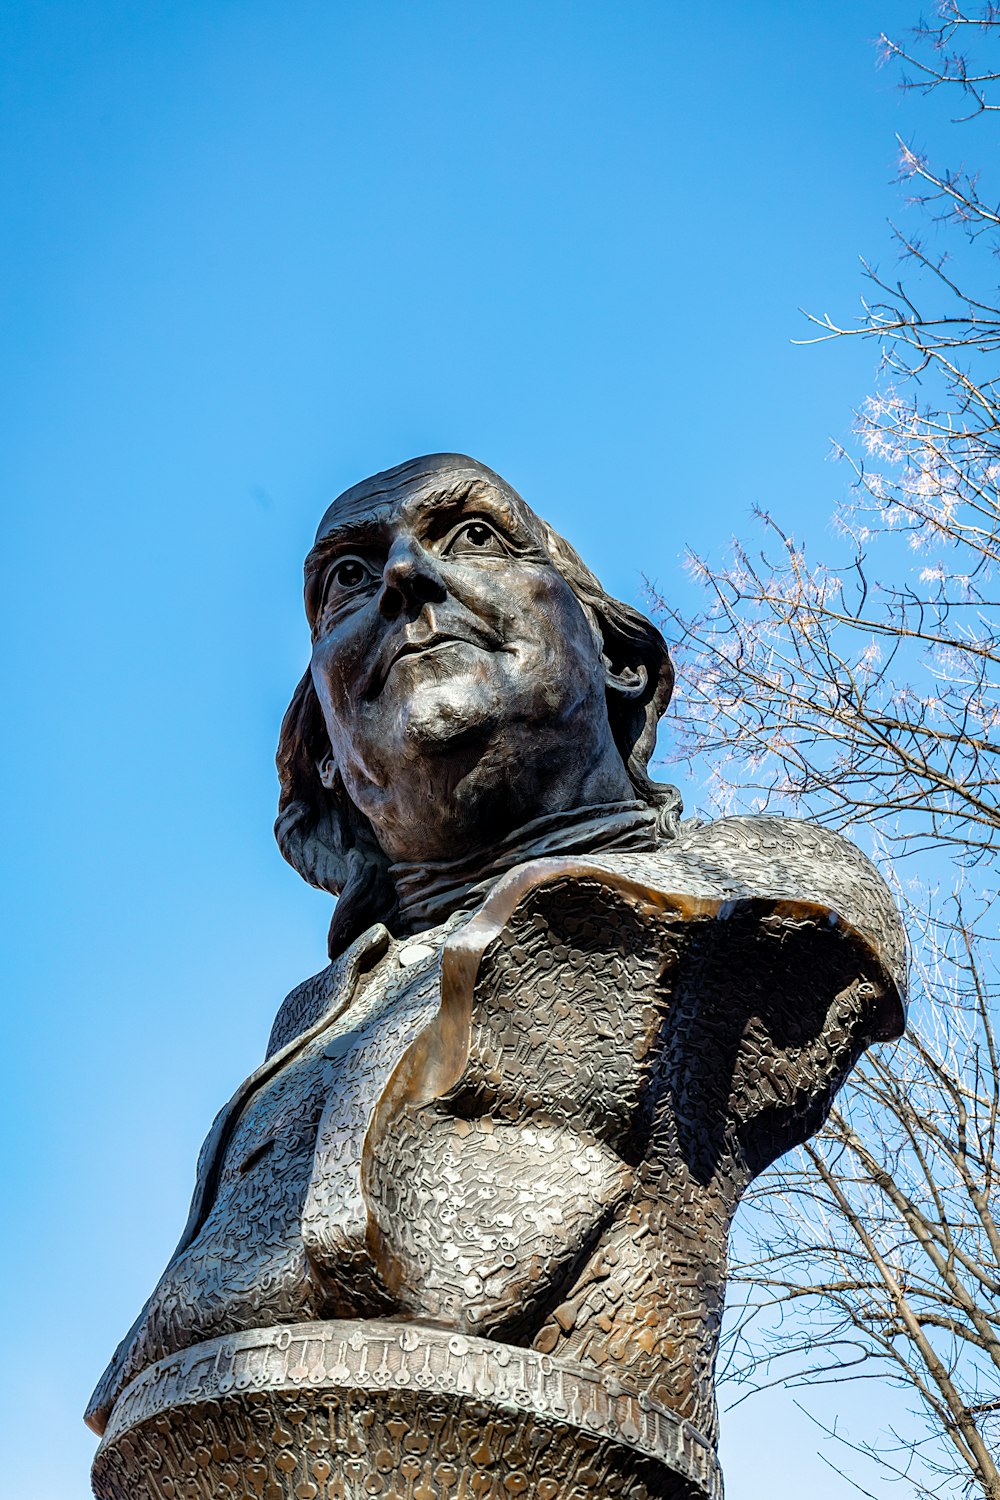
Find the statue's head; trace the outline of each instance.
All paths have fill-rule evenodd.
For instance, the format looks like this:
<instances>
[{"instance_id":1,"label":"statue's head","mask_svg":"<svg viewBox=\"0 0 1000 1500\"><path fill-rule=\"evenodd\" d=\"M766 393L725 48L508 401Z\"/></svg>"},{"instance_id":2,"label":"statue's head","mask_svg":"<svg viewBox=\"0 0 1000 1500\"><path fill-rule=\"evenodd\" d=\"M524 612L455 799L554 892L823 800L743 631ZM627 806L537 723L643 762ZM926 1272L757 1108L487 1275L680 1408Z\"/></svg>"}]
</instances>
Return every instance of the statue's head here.
<instances>
[{"instance_id":1,"label":"statue's head","mask_svg":"<svg viewBox=\"0 0 1000 1500\"><path fill-rule=\"evenodd\" d=\"M284 719L277 757L281 789L276 835L283 854L308 882L339 896L330 948L340 948L373 919L389 918L394 900L391 863L465 857L545 814L638 798L657 808L664 833L671 833L680 806L675 791L650 781L646 768L674 680L665 641L645 616L607 595L574 551L495 472L462 455L438 454L413 460L362 482L342 494L324 515L305 566L305 597L313 644L312 659Z\"/></svg>"}]
</instances>

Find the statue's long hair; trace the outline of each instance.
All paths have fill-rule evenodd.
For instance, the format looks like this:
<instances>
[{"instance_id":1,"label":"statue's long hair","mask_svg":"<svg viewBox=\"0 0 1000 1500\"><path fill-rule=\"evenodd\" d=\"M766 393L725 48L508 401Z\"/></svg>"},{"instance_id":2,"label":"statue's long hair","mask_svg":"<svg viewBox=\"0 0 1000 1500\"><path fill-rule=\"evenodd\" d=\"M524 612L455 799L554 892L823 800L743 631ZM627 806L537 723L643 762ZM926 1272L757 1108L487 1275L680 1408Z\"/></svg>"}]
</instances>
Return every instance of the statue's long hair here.
<instances>
[{"instance_id":1,"label":"statue's long hair","mask_svg":"<svg viewBox=\"0 0 1000 1500\"><path fill-rule=\"evenodd\" d=\"M309 670L305 671L282 722L276 760L280 784L279 812L274 831L282 855L308 883L338 897L329 937L330 957L336 956L373 922L384 921L391 927L396 903L386 856L378 844L371 825L348 796L339 778L330 790L320 780L318 765L330 754L329 740ZM637 797L657 810L659 834L667 839L676 835L682 804L676 787L652 781L647 772L659 721L670 699L674 677L666 643L657 628L640 612L607 594L570 544L518 499L538 525L548 554L603 637L604 652L614 670L645 668L646 686L639 696L627 696L608 687L607 700L610 728Z\"/></svg>"}]
</instances>

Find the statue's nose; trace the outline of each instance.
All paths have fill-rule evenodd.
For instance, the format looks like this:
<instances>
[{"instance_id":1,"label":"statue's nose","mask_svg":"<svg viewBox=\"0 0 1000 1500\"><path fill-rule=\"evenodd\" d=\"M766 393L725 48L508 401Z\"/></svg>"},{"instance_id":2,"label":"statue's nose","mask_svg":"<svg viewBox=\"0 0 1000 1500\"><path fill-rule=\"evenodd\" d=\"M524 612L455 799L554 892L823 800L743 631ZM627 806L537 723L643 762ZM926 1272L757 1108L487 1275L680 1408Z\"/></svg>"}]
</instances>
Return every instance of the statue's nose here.
<instances>
[{"instance_id":1,"label":"statue's nose","mask_svg":"<svg viewBox=\"0 0 1000 1500\"><path fill-rule=\"evenodd\" d=\"M388 618L394 618L409 608L419 608L427 603L441 602L446 596L447 591L434 559L419 543L412 539L400 539L391 548L383 570L382 585L378 598L378 609Z\"/></svg>"}]
</instances>

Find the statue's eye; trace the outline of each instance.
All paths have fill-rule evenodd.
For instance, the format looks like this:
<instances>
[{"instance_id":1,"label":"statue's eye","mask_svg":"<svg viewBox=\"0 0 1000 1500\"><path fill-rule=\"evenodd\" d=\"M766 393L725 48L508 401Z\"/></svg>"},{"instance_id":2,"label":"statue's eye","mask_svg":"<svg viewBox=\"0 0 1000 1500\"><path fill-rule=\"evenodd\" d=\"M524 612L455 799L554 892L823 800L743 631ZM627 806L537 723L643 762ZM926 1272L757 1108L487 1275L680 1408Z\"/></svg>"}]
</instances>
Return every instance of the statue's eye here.
<instances>
[{"instance_id":1,"label":"statue's eye","mask_svg":"<svg viewBox=\"0 0 1000 1500\"><path fill-rule=\"evenodd\" d=\"M363 561L353 556L345 556L333 563L327 572L325 580L325 593L327 597L337 591L348 592L363 586L375 576Z\"/></svg>"},{"instance_id":2,"label":"statue's eye","mask_svg":"<svg viewBox=\"0 0 1000 1500\"><path fill-rule=\"evenodd\" d=\"M473 520L456 529L449 538L444 550L446 554L475 554L506 555L507 550L492 527L480 520Z\"/></svg>"}]
</instances>

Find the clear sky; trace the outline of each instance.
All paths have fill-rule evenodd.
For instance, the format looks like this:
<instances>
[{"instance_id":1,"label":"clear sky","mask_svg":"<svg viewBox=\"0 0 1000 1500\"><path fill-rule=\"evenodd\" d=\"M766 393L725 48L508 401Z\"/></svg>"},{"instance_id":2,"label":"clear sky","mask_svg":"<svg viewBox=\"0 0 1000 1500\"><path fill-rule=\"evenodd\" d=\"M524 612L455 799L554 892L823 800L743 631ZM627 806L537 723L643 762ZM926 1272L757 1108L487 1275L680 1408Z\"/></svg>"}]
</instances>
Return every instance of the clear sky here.
<instances>
[{"instance_id":1,"label":"clear sky","mask_svg":"<svg viewBox=\"0 0 1000 1500\"><path fill-rule=\"evenodd\" d=\"M3 498L5 941L9 951L2 1236L4 1485L16 1500L86 1500L92 1439L78 1419L91 1386L158 1276L184 1221L198 1147L215 1111L260 1058L274 1009L292 984L322 966L329 904L285 867L271 839L276 787L272 756L281 714L306 661L300 562L327 501L359 477L427 450L467 450L497 469L574 541L613 592L640 601L645 571L667 595L684 598L683 548L718 549L761 502L824 547L827 517L848 476L826 456L873 380L874 349L793 347L803 306L851 317L861 288L857 256L891 259L884 220L897 211L894 131L933 148L937 119L877 68L873 37L917 22L917 0L720 0L703 7L666 0L157 0L8 0L0 19ZM847 1488L814 1454L816 1435L784 1395L733 1414L724 1441L729 1500L839 1497ZM855 1411L843 1392L827 1392L814 1409Z\"/></svg>"}]
</instances>

